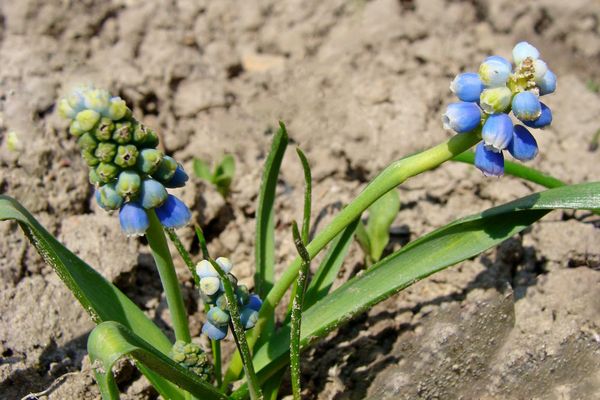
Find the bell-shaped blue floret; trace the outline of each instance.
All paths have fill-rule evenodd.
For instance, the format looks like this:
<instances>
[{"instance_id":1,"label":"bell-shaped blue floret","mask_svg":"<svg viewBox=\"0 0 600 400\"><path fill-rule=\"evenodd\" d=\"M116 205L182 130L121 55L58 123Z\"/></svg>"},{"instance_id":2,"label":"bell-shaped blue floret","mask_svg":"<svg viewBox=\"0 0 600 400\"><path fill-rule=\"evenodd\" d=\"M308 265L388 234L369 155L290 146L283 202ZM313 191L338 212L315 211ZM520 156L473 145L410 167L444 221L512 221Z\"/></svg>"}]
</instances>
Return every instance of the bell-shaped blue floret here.
<instances>
[{"instance_id":1,"label":"bell-shaped blue floret","mask_svg":"<svg viewBox=\"0 0 600 400\"><path fill-rule=\"evenodd\" d=\"M484 124L482 130L482 137L485 145L498 152L506 148L512 138L513 130L513 124L510 118L507 114L493 114L495 115L490 115Z\"/></svg>"},{"instance_id":2,"label":"bell-shaped blue floret","mask_svg":"<svg viewBox=\"0 0 600 400\"><path fill-rule=\"evenodd\" d=\"M212 340L221 340L225 338L228 332L228 326L226 325L222 327L217 327L208 321L204 323L202 328L202 332L206 335Z\"/></svg>"},{"instance_id":3,"label":"bell-shaped blue floret","mask_svg":"<svg viewBox=\"0 0 600 400\"><path fill-rule=\"evenodd\" d=\"M461 100L467 102L477 102L483 89L483 84L478 74L469 72L457 75L451 83L450 90Z\"/></svg>"},{"instance_id":4,"label":"bell-shaped blue floret","mask_svg":"<svg viewBox=\"0 0 600 400\"><path fill-rule=\"evenodd\" d=\"M550 70L548 70L541 79L536 81L536 85L538 86L541 96L546 95L552 93L556 90L557 78L555 74Z\"/></svg>"},{"instance_id":5,"label":"bell-shaped blue floret","mask_svg":"<svg viewBox=\"0 0 600 400\"><path fill-rule=\"evenodd\" d=\"M159 206L167 200L168 194L164 186L159 182L153 179L144 179L141 184L140 197L140 201L142 205L145 209L151 209Z\"/></svg>"},{"instance_id":6,"label":"bell-shaped blue floret","mask_svg":"<svg viewBox=\"0 0 600 400\"><path fill-rule=\"evenodd\" d=\"M171 179L164 183L167 188L175 188L184 187L189 178L187 174L181 165L179 164L176 169L174 174L171 178Z\"/></svg>"},{"instance_id":7,"label":"bell-shaped blue floret","mask_svg":"<svg viewBox=\"0 0 600 400\"><path fill-rule=\"evenodd\" d=\"M541 108L541 112L540 116L536 119L532 121L523 121L523 123L529 127L536 128L542 128L547 126L551 124L552 120L552 113L549 107L547 107L544 103L540 102Z\"/></svg>"},{"instance_id":8,"label":"bell-shaped blue floret","mask_svg":"<svg viewBox=\"0 0 600 400\"><path fill-rule=\"evenodd\" d=\"M537 95L529 91L517 93L513 98L512 103L512 110L514 114L519 120L524 121L532 121L538 118L541 114L541 105Z\"/></svg>"},{"instance_id":9,"label":"bell-shaped blue floret","mask_svg":"<svg viewBox=\"0 0 600 400\"><path fill-rule=\"evenodd\" d=\"M103 185L97 189L95 193L95 197L97 202L100 207L106 210L116 210L121 207L123 202L123 198L119 194L116 189L114 183L112 183Z\"/></svg>"},{"instance_id":10,"label":"bell-shaped blue floret","mask_svg":"<svg viewBox=\"0 0 600 400\"><path fill-rule=\"evenodd\" d=\"M159 207L155 208L156 214L163 226L169 229L173 229L180 228L188 224L191 218L191 213L187 206L175 196L169 194L165 202Z\"/></svg>"},{"instance_id":11,"label":"bell-shaped blue floret","mask_svg":"<svg viewBox=\"0 0 600 400\"><path fill-rule=\"evenodd\" d=\"M252 308L246 307L241 310L240 315L240 320L242 324L242 325L246 330L251 329L255 326L258 319L258 312Z\"/></svg>"},{"instance_id":12,"label":"bell-shaped blue floret","mask_svg":"<svg viewBox=\"0 0 600 400\"><path fill-rule=\"evenodd\" d=\"M524 127L520 125L516 125L514 128L513 137L507 148L510 154L516 159L522 161L528 161L534 159L538 152L538 146L536 141L532 134Z\"/></svg>"},{"instance_id":13,"label":"bell-shaped blue floret","mask_svg":"<svg viewBox=\"0 0 600 400\"><path fill-rule=\"evenodd\" d=\"M479 143L476 148L475 155L475 166L482 171L485 176L502 176L504 173L504 158L502 152L498 152L488 149L483 143Z\"/></svg>"},{"instance_id":14,"label":"bell-shaped blue floret","mask_svg":"<svg viewBox=\"0 0 600 400\"><path fill-rule=\"evenodd\" d=\"M481 112L477 104L470 102L458 102L449 104L445 113L442 118L444 129L451 129L458 133L463 133L471 131L475 129L480 125L481 119Z\"/></svg>"},{"instance_id":15,"label":"bell-shaped blue floret","mask_svg":"<svg viewBox=\"0 0 600 400\"><path fill-rule=\"evenodd\" d=\"M259 312L262 305L262 301L258 295L254 294L253 294L249 296L247 307L252 309Z\"/></svg>"},{"instance_id":16,"label":"bell-shaped blue floret","mask_svg":"<svg viewBox=\"0 0 600 400\"><path fill-rule=\"evenodd\" d=\"M119 213L119 218L122 231L129 237L132 236L140 236L144 235L149 226L149 220L145 210L137 202L129 202L124 204Z\"/></svg>"},{"instance_id":17,"label":"bell-shaped blue floret","mask_svg":"<svg viewBox=\"0 0 600 400\"><path fill-rule=\"evenodd\" d=\"M211 307L207 314L207 318L210 323L216 327L220 327L227 326L230 320L230 315L218 307Z\"/></svg>"},{"instance_id":18,"label":"bell-shaped blue floret","mask_svg":"<svg viewBox=\"0 0 600 400\"><path fill-rule=\"evenodd\" d=\"M505 60L501 61L501 57L497 56L492 58L488 57L480 66L479 71L479 76L481 80L486 87L493 87L504 86L508 80L509 76L510 76L512 67L509 62Z\"/></svg>"},{"instance_id":19,"label":"bell-shaped blue floret","mask_svg":"<svg viewBox=\"0 0 600 400\"><path fill-rule=\"evenodd\" d=\"M512 53L514 62L518 67L526 58L530 58L533 60L537 60L540 55L539 51L533 46L527 42L524 41L517 44L513 49Z\"/></svg>"}]
</instances>

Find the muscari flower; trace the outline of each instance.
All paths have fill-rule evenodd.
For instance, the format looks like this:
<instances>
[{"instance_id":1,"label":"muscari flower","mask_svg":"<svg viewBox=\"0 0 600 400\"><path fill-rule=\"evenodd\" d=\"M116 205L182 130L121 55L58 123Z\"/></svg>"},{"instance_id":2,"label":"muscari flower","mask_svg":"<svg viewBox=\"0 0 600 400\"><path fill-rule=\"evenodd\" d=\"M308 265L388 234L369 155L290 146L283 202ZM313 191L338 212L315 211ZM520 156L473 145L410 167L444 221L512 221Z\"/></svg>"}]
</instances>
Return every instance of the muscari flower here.
<instances>
[{"instance_id":1,"label":"muscari flower","mask_svg":"<svg viewBox=\"0 0 600 400\"><path fill-rule=\"evenodd\" d=\"M226 337L231 319L223 285L219 274L208 260L202 260L196 264L196 273L200 279L199 286L201 295L205 302L210 308L207 314L207 321L203 324L202 332L208 336L211 340L221 340ZM254 327L258 319L258 312L263 302L257 294L250 294L248 288L244 285L238 285L237 280L231 273L233 266L232 262L228 258L222 257L218 257L215 261L226 274L233 287L235 296L240 310L240 321L243 327L247 330Z\"/></svg>"},{"instance_id":2,"label":"muscari flower","mask_svg":"<svg viewBox=\"0 0 600 400\"><path fill-rule=\"evenodd\" d=\"M522 125L513 123L509 115L511 112L521 123L531 128L544 128L552 122L552 112L539 98L556 91L556 76L541 58L538 49L526 42L519 42L512 51L514 66L501 56L489 56L480 66L478 74L468 72L457 75L451 84L451 90L462 102L451 103L443 115L443 126L460 134L477 130L481 130L482 142L476 146L475 157L475 165L487 176L501 176L504 172L504 158L503 151L507 150L516 160L527 161L532 159L537 155L538 149L537 142L529 130Z\"/></svg>"},{"instance_id":3,"label":"muscari flower","mask_svg":"<svg viewBox=\"0 0 600 400\"><path fill-rule=\"evenodd\" d=\"M118 97L111 97L107 91L90 87L82 87L75 90L67 97L58 102L58 112L64 117L70 120L69 132L78 138L77 142L81 149L81 154L89 168L89 179L96 189L95 199L104 210L118 210L122 231L129 236L138 236L144 234L149 225L147 212L153 210L166 228L178 228L188 224L192 214L182 201L167 192L166 188L184 187L188 177L182 166L171 157L165 155L157 149L158 137L154 131L146 127L133 117L124 100Z\"/></svg>"}]
</instances>

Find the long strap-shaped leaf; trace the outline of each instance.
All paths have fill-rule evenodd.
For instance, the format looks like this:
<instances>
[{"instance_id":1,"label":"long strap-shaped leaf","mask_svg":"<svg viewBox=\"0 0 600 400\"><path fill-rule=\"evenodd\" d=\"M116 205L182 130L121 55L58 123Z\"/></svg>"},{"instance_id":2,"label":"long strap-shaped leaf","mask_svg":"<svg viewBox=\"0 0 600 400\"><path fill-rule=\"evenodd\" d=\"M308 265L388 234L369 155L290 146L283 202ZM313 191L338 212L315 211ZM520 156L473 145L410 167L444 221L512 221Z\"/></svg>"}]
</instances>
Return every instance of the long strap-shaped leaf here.
<instances>
[{"instance_id":1,"label":"long strap-shaped leaf","mask_svg":"<svg viewBox=\"0 0 600 400\"><path fill-rule=\"evenodd\" d=\"M363 274L350 280L304 312L302 324L301 344L304 348L352 318L401 290L432 274L466 259L473 257L518 233L554 209L585 209L590 210L600 208L600 182L595 182L561 187L530 195L517 200L456 221L424 236L384 259ZM270 339L269 343L258 348L254 358L260 379L264 379L286 364L289 329L287 325ZM235 392L234 398L244 398L244 387Z\"/></svg>"},{"instance_id":2,"label":"long strap-shaped leaf","mask_svg":"<svg viewBox=\"0 0 600 400\"><path fill-rule=\"evenodd\" d=\"M17 221L33 245L43 258L55 271L96 323L107 321L117 321L133 331L160 351L166 354L171 350L171 342L154 323L126 296L117 288L60 243L48 232L41 225L28 211L15 200L7 196L0 196L0 220L13 220ZM179 389L158 375L140 366L141 370L164 397L172 399L184 399L184 394Z\"/></svg>"},{"instance_id":3,"label":"long strap-shaped leaf","mask_svg":"<svg viewBox=\"0 0 600 400\"><path fill-rule=\"evenodd\" d=\"M260 189L256 218L256 232L255 255L256 266L255 281L255 290L263 298L273 286L274 279L274 210L275 194L278 176L282 160L285 153L288 142L288 135L284 124L280 121L280 128L275 135L272 144L271 150L267 158L263 172Z\"/></svg>"},{"instance_id":4,"label":"long strap-shaped leaf","mask_svg":"<svg viewBox=\"0 0 600 400\"><path fill-rule=\"evenodd\" d=\"M88 352L94 367L95 375L104 399L119 399L111 369L116 361L123 357L131 357L136 361L143 364L148 368L198 397L209 400L227 399L227 397L209 384L203 381L197 376L179 365L121 324L113 321L100 323L91 333L88 339Z\"/></svg>"}]
</instances>

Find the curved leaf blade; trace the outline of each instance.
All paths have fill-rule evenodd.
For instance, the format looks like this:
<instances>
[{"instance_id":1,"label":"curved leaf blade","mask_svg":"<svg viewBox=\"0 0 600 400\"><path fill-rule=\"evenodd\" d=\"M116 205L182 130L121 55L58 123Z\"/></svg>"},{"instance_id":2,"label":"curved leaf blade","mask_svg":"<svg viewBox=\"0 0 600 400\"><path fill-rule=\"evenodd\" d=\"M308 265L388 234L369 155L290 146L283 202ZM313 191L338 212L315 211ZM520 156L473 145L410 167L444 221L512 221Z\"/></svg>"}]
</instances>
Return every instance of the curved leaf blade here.
<instances>
[{"instance_id":1,"label":"curved leaf blade","mask_svg":"<svg viewBox=\"0 0 600 400\"><path fill-rule=\"evenodd\" d=\"M14 220L18 222L30 241L46 262L50 265L88 313L96 324L105 321L117 321L135 332L146 341L150 343L160 351L166 354L170 351L171 343L161 330L126 296L115 286L60 243L21 205L14 199L0 194L0 220ZM141 367L140 369L164 396L175 399L183 399L183 393L173 385L152 372Z\"/></svg>"},{"instance_id":2,"label":"curved leaf blade","mask_svg":"<svg viewBox=\"0 0 600 400\"><path fill-rule=\"evenodd\" d=\"M530 195L517 200L453 222L418 239L397 252L385 258L363 274L353 278L303 313L301 344L304 348L370 307L418 281L432 274L485 251L524 229L554 209L584 209L591 210L600 208L600 182L595 182L561 187ZM260 379L266 379L286 364L288 346L289 326L284 326L268 343L260 347L255 354L254 360ZM232 397L237 398L243 397L244 387Z\"/></svg>"},{"instance_id":3,"label":"curved leaf blade","mask_svg":"<svg viewBox=\"0 0 600 400\"><path fill-rule=\"evenodd\" d=\"M116 391L112 374L112 367L117 360L123 357L131 357L136 361L143 364L148 368L198 397L208 399L228 399L225 395L209 384L203 381L197 376L179 365L121 324L113 321L108 321L100 324L92 331L88 339L88 352L92 361L95 365L94 371L102 393L105 399L113 399ZM98 366L99 361L102 365Z\"/></svg>"}]
</instances>

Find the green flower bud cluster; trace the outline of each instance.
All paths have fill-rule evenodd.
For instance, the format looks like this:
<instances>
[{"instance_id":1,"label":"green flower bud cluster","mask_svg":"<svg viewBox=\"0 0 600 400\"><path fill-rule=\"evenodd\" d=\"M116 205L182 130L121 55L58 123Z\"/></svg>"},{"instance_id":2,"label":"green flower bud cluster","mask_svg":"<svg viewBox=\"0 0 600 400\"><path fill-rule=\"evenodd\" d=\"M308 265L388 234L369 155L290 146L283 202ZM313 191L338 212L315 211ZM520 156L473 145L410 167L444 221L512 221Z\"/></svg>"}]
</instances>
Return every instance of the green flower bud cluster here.
<instances>
[{"instance_id":1,"label":"green flower bud cluster","mask_svg":"<svg viewBox=\"0 0 600 400\"><path fill-rule=\"evenodd\" d=\"M173 346L169 355L176 363L199 376L202 381L209 382L212 380L213 372L213 368L206 355L199 346L193 343L187 343L181 340L177 340Z\"/></svg>"},{"instance_id":2,"label":"green flower bud cluster","mask_svg":"<svg viewBox=\"0 0 600 400\"><path fill-rule=\"evenodd\" d=\"M69 131L77 140L82 156L89 168L89 180L97 189L96 197L100 206L107 210L117 210L125 203L136 201L146 209L157 207L166 201L168 194L165 187L179 187L184 186L187 176L180 165L172 158L163 154L157 147L159 140L157 134L134 118L131 111L120 97L111 97L107 91L88 87L76 89L71 95L59 101L58 110L61 115L71 121Z\"/></svg>"}]
</instances>

